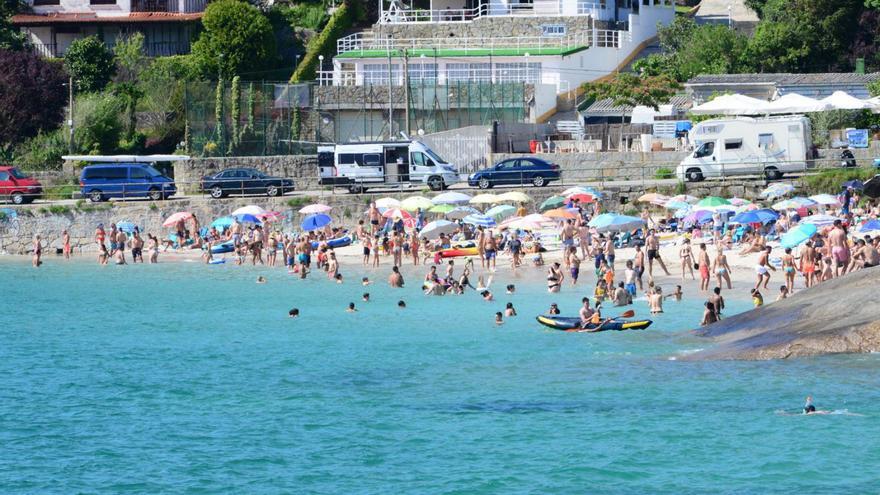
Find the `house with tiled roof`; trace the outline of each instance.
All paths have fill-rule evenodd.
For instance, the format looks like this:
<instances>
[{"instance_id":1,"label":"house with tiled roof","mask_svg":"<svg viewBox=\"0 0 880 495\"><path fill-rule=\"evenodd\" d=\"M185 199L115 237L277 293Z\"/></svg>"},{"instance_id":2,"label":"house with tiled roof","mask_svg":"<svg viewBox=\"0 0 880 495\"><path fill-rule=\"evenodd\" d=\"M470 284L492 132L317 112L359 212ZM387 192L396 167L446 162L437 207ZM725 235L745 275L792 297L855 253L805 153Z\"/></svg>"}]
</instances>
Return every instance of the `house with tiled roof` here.
<instances>
[{"instance_id":1,"label":"house with tiled roof","mask_svg":"<svg viewBox=\"0 0 880 495\"><path fill-rule=\"evenodd\" d=\"M807 97L819 99L829 96L836 91L843 91L857 98L864 99L871 97L866 85L880 78L880 73L823 73L803 74L781 73L732 74L699 75L684 83L685 90L695 104L702 104L714 95L730 93L743 95L766 100L771 100L789 93L795 93Z\"/></svg>"},{"instance_id":2,"label":"house with tiled roof","mask_svg":"<svg viewBox=\"0 0 880 495\"><path fill-rule=\"evenodd\" d=\"M48 57L62 57L74 40L92 35L96 35L111 47L120 39L136 32L143 33L145 40L145 50L149 56L165 56L189 53L191 40L207 4L207 0L27 0L28 12L12 16L11 23L25 33L37 52Z\"/></svg>"}]
</instances>

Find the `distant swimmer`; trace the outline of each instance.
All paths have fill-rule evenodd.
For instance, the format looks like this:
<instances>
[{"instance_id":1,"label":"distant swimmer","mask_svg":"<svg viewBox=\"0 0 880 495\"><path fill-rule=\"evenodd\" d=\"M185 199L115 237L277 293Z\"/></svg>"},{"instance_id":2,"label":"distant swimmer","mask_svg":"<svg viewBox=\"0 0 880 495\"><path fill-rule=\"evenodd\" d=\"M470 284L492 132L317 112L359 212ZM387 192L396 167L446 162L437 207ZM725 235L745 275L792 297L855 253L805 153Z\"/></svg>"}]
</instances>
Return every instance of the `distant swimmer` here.
<instances>
[{"instance_id":1,"label":"distant swimmer","mask_svg":"<svg viewBox=\"0 0 880 495\"><path fill-rule=\"evenodd\" d=\"M817 411L812 401L812 397L811 396L807 396L805 402L805 404L803 410L804 414L809 414L816 413Z\"/></svg>"},{"instance_id":2,"label":"distant swimmer","mask_svg":"<svg viewBox=\"0 0 880 495\"><path fill-rule=\"evenodd\" d=\"M357 309L355 308L355 304L354 302L350 302L346 311L351 313L353 312L357 312Z\"/></svg>"},{"instance_id":3,"label":"distant swimmer","mask_svg":"<svg viewBox=\"0 0 880 495\"><path fill-rule=\"evenodd\" d=\"M552 315L559 315L560 313L557 303L551 303L550 307L548 310L547 314Z\"/></svg>"},{"instance_id":4,"label":"distant swimmer","mask_svg":"<svg viewBox=\"0 0 880 495\"><path fill-rule=\"evenodd\" d=\"M503 316L501 312L496 312L495 315L495 324L501 326L499 325L503 325L504 321L503 320Z\"/></svg>"},{"instance_id":5,"label":"distant swimmer","mask_svg":"<svg viewBox=\"0 0 880 495\"><path fill-rule=\"evenodd\" d=\"M290 318L297 318L299 315L299 310L298 308L294 308L290 310L288 314Z\"/></svg>"},{"instance_id":6,"label":"distant swimmer","mask_svg":"<svg viewBox=\"0 0 880 495\"><path fill-rule=\"evenodd\" d=\"M517 314L512 302L508 302L507 304L506 302L505 316L509 317L516 316L517 316Z\"/></svg>"},{"instance_id":7,"label":"distant swimmer","mask_svg":"<svg viewBox=\"0 0 880 495\"><path fill-rule=\"evenodd\" d=\"M402 309L406 308L406 304L405 301L401 300L399 300L397 304L398 308Z\"/></svg>"},{"instance_id":8,"label":"distant swimmer","mask_svg":"<svg viewBox=\"0 0 880 495\"><path fill-rule=\"evenodd\" d=\"M364 293L362 297L362 300L365 302L369 302L370 300L370 294L368 293Z\"/></svg>"},{"instance_id":9,"label":"distant swimmer","mask_svg":"<svg viewBox=\"0 0 880 495\"><path fill-rule=\"evenodd\" d=\"M261 284L265 284L267 281L265 277L261 276L259 276L256 281L256 283Z\"/></svg>"},{"instance_id":10,"label":"distant swimmer","mask_svg":"<svg viewBox=\"0 0 880 495\"><path fill-rule=\"evenodd\" d=\"M362 280L362 285L365 286L372 284L368 277L363 277Z\"/></svg>"},{"instance_id":11,"label":"distant swimmer","mask_svg":"<svg viewBox=\"0 0 880 495\"><path fill-rule=\"evenodd\" d=\"M506 287L506 294L510 295L515 293L516 289L514 284L508 284Z\"/></svg>"},{"instance_id":12,"label":"distant swimmer","mask_svg":"<svg viewBox=\"0 0 880 495\"><path fill-rule=\"evenodd\" d=\"M485 290L480 293L483 299L483 300L489 302L494 300L494 298L491 292L487 290Z\"/></svg>"}]
</instances>

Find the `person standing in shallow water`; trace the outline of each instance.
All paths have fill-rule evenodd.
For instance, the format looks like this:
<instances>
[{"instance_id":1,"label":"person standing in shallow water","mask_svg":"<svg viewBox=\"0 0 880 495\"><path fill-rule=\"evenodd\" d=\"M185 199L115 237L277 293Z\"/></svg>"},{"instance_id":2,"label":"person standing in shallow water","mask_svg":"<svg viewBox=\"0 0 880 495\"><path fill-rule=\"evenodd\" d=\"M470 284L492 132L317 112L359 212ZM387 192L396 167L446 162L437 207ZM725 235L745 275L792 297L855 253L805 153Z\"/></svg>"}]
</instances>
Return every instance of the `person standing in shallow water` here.
<instances>
[{"instance_id":1,"label":"person standing in shallow water","mask_svg":"<svg viewBox=\"0 0 880 495\"><path fill-rule=\"evenodd\" d=\"M42 251L42 244L40 235L36 235L33 242L33 256L32 263L33 267L38 268L42 263L41 259Z\"/></svg>"}]
</instances>

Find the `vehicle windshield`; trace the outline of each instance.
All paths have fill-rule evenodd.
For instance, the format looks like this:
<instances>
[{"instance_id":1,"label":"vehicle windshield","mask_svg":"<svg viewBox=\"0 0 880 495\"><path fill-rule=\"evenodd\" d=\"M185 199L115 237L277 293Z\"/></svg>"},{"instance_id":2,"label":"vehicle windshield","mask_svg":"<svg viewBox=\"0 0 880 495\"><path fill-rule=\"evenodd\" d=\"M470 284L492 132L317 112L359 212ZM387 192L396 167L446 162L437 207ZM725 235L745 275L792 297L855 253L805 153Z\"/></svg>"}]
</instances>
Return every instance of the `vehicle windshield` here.
<instances>
[{"instance_id":1,"label":"vehicle windshield","mask_svg":"<svg viewBox=\"0 0 880 495\"><path fill-rule=\"evenodd\" d=\"M19 171L17 168L13 167L9 171L12 176L17 179L25 179L29 177L25 174Z\"/></svg>"},{"instance_id":2,"label":"vehicle windshield","mask_svg":"<svg viewBox=\"0 0 880 495\"><path fill-rule=\"evenodd\" d=\"M429 148L425 147L425 153L435 161L436 163L441 164L447 164L447 162L441 158L434 152Z\"/></svg>"},{"instance_id":3,"label":"vehicle windshield","mask_svg":"<svg viewBox=\"0 0 880 495\"><path fill-rule=\"evenodd\" d=\"M148 165L144 167L144 169L149 175L153 177L162 176L163 174L159 171L153 167Z\"/></svg>"}]
</instances>

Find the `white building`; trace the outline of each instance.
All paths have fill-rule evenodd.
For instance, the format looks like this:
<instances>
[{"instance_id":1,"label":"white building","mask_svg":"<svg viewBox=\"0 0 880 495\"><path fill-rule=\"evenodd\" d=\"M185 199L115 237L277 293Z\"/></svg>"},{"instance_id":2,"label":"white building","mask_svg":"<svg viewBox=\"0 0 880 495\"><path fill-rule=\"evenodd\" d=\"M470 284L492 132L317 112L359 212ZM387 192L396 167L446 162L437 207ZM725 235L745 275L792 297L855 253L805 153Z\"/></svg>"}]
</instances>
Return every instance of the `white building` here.
<instances>
[{"instance_id":1,"label":"white building","mask_svg":"<svg viewBox=\"0 0 880 495\"><path fill-rule=\"evenodd\" d=\"M27 0L30 12L13 16L11 22L28 35L28 39L37 51L45 56L56 57L62 56L74 40L95 34L111 47L115 44L117 39L139 31L145 35L145 50L149 56L163 56L189 53L191 38L206 6L208 0Z\"/></svg>"},{"instance_id":2,"label":"white building","mask_svg":"<svg viewBox=\"0 0 880 495\"><path fill-rule=\"evenodd\" d=\"M556 97L577 91L582 83L600 79L624 67L642 49L656 38L658 23L669 24L675 15L673 0L430 0L430 9L410 9L393 0L383 4L379 21L370 30L353 34L338 40L336 56L320 77L323 85L373 85L404 84L404 66L411 82L421 81L440 86L464 82L525 82L535 85L535 111L538 116L552 114L556 107Z\"/></svg>"}]
</instances>

